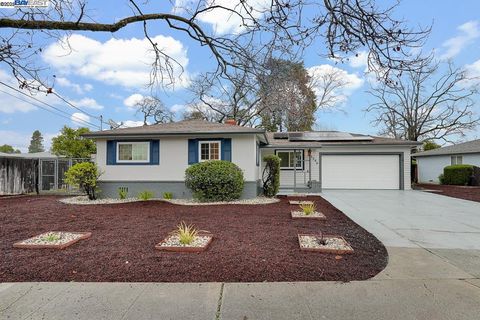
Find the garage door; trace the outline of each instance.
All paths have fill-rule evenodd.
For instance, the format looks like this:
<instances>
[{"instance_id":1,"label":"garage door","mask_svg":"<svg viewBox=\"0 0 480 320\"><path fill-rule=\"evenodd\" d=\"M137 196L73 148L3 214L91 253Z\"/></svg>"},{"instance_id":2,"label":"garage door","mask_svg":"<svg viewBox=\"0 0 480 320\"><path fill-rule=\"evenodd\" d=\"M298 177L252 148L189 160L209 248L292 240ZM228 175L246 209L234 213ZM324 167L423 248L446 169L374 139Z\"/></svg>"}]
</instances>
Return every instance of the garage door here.
<instances>
[{"instance_id":1,"label":"garage door","mask_svg":"<svg viewBox=\"0 0 480 320\"><path fill-rule=\"evenodd\" d=\"M399 155L321 155L321 179L323 189L399 189L400 181L400 172Z\"/></svg>"}]
</instances>

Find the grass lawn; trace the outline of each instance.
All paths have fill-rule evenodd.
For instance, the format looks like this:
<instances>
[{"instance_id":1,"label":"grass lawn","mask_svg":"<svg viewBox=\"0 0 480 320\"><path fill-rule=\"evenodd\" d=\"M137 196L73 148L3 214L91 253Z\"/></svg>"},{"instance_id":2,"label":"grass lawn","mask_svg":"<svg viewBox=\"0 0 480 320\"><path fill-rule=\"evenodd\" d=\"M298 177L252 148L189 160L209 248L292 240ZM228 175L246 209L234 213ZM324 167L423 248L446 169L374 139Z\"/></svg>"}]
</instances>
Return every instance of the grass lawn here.
<instances>
[{"instance_id":1,"label":"grass lawn","mask_svg":"<svg viewBox=\"0 0 480 320\"><path fill-rule=\"evenodd\" d=\"M307 281L336 280L345 281L368 279L384 269L388 260L386 249L379 240L351 220L321 197L298 198L315 201L318 210L325 214L327 220L303 219L291 219L290 210L299 208L287 203L294 198L282 198L281 202L265 205L180 206L158 201L153 201L108 205L68 205L59 202L56 196L27 196L0 199L1 242L0 253L0 282L19 281L95 281L212 282ZM182 221L214 234L214 239L207 251L199 253L174 253L155 250L155 245L168 235ZM48 231L92 232L92 236L63 250L13 248L13 243ZM340 258L333 254L300 251L297 237L299 233L319 233L344 236L355 252Z\"/></svg>"}]
</instances>

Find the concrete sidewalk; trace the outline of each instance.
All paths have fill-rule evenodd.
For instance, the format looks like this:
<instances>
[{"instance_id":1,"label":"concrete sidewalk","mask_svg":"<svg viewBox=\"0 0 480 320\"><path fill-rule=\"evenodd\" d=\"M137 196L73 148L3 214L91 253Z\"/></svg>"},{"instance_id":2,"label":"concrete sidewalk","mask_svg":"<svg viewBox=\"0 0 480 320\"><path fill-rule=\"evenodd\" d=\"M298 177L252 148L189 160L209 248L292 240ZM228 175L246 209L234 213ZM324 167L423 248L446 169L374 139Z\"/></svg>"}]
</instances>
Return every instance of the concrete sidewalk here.
<instances>
[{"instance_id":1,"label":"concrete sidewalk","mask_svg":"<svg viewBox=\"0 0 480 320\"><path fill-rule=\"evenodd\" d=\"M480 275L470 273L469 267L456 266L437 254L416 248L389 248L390 262L386 269L371 280L346 283L326 282L272 283L204 283L198 284L174 283L0 283L0 319L63 319L67 320L82 319L130 319L134 320L153 319L193 319L197 320L234 319L244 320L263 319L287 320L298 319L331 319L356 320L389 319L395 320L426 319L444 320L459 319L477 319L480 312Z\"/></svg>"}]
</instances>

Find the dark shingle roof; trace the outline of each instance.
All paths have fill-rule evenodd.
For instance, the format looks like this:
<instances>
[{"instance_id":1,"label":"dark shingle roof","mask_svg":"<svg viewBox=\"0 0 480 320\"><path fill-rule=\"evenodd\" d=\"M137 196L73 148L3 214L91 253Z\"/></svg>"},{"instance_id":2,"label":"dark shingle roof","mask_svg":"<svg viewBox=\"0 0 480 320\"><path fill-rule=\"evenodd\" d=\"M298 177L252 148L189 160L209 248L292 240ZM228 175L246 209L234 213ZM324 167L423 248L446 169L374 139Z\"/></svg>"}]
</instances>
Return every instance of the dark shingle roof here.
<instances>
[{"instance_id":1,"label":"dark shingle roof","mask_svg":"<svg viewBox=\"0 0 480 320\"><path fill-rule=\"evenodd\" d=\"M455 154L476 153L480 153L480 139L470 141L449 146L446 146L441 148L417 153L412 156L416 157L428 156L443 155Z\"/></svg>"},{"instance_id":2,"label":"dark shingle roof","mask_svg":"<svg viewBox=\"0 0 480 320\"><path fill-rule=\"evenodd\" d=\"M223 133L265 133L264 129L253 128L214 122L210 122L202 120L185 120L183 121L151 125L147 125L136 127L125 128L92 132L84 135L86 137L120 136L148 135L187 134L200 134Z\"/></svg>"}]
</instances>

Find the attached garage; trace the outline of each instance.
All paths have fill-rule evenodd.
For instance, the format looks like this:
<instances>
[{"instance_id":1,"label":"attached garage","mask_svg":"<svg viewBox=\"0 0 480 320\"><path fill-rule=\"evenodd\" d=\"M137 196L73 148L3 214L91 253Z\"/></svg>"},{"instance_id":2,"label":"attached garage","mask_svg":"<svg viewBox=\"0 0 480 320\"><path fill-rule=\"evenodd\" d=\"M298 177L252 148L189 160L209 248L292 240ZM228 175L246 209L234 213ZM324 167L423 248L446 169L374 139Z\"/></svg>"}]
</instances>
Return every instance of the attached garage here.
<instances>
[{"instance_id":1,"label":"attached garage","mask_svg":"<svg viewBox=\"0 0 480 320\"><path fill-rule=\"evenodd\" d=\"M403 174L403 160L401 154L320 154L320 169L321 185L322 189L391 189L389 190L401 189L403 184L402 178Z\"/></svg>"}]
</instances>

